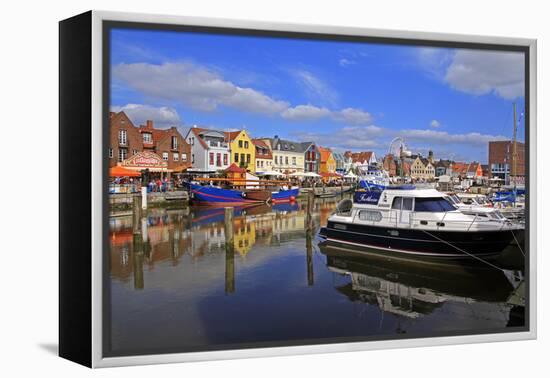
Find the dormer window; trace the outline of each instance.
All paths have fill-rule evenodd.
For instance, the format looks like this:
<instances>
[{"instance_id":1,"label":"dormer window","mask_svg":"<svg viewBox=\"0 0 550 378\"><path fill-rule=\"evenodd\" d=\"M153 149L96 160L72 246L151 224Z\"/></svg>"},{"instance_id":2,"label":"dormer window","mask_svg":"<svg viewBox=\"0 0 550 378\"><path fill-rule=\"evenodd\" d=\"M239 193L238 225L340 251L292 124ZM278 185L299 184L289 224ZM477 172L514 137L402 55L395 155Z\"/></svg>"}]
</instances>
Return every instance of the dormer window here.
<instances>
[{"instance_id":1,"label":"dormer window","mask_svg":"<svg viewBox=\"0 0 550 378\"><path fill-rule=\"evenodd\" d=\"M146 143L152 143L152 134L150 133L143 133L143 142Z\"/></svg>"}]
</instances>

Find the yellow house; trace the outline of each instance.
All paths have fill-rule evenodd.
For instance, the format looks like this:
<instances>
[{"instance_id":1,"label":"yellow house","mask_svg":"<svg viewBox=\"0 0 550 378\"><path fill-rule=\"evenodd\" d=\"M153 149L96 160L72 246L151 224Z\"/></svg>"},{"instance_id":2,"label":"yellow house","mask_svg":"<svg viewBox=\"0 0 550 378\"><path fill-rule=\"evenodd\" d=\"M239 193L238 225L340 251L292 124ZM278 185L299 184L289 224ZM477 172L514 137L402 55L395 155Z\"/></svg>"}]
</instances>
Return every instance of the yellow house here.
<instances>
[{"instance_id":1,"label":"yellow house","mask_svg":"<svg viewBox=\"0 0 550 378\"><path fill-rule=\"evenodd\" d=\"M230 148L230 162L238 165L239 167L244 168L251 173L255 173L256 169L255 164L256 147L245 130L239 130L241 131L227 132L224 133Z\"/></svg>"}]
</instances>

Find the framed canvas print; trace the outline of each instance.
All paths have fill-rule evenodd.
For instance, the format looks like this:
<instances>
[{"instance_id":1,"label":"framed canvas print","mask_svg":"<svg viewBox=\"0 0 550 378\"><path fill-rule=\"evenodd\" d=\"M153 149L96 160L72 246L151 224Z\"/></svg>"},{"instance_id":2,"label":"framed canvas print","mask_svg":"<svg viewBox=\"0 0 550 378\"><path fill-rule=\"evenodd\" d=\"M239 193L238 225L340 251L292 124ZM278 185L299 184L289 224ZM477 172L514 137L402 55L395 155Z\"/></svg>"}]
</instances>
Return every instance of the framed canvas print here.
<instances>
[{"instance_id":1,"label":"framed canvas print","mask_svg":"<svg viewBox=\"0 0 550 378\"><path fill-rule=\"evenodd\" d=\"M87 366L96 367L385 348L528 339L536 337L536 40L456 35L91 11L60 22L60 356Z\"/></svg>"}]
</instances>

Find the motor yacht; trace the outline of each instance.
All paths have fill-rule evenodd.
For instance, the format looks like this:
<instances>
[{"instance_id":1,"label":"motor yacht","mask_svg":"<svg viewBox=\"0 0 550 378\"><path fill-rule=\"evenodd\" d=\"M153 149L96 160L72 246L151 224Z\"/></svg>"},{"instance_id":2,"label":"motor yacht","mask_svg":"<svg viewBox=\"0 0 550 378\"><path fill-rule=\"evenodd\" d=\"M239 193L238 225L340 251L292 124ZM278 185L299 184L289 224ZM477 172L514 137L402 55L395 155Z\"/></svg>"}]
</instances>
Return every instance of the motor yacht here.
<instances>
[{"instance_id":1,"label":"motor yacht","mask_svg":"<svg viewBox=\"0 0 550 378\"><path fill-rule=\"evenodd\" d=\"M382 250L394 254L405 254L422 257L453 258L491 257L499 254L523 231L521 227L505 219L467 214L460 210L447 199L447 195L434 189L417 189L411 186L388 187L381 191L356 191L353 200L343 200L337 206L336 212L329 217L327 226L320 230L320 235L328 241L353 247Z\"/></svg>"}]
</instances>

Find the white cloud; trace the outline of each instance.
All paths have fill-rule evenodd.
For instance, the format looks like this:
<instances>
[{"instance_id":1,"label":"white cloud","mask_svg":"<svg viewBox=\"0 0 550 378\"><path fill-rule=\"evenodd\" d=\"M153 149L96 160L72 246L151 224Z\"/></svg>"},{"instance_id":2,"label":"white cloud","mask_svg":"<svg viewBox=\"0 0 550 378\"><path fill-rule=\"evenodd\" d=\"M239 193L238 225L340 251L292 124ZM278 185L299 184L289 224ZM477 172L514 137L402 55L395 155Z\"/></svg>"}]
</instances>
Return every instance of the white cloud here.
<instances>
[{"instance_id":1,"label":"white cloud","mask_svg":"<svg viewBox=\"0 0 550 378\"><path fill-rule=\"evenodd\" d=\"M318 107L309 104L307 105L299 105L295 107L286 109L281 115L285 119L296 121L305 121L316 120L330 115L331 111L326 108L322 108Z\"/></svg>"},{"instance_id":2,"label":"white cloud","mask_svg":"<svg viewBox=\"0 0 550 378\"><path fill-rule=\"evenodd\" d=\"M332 115L333 119L337 121L355 125L366 124L372 122L372 118L371 114L362 110L353 108L345 108L345 109L335 112L334 111Z\"/></svg>"},{"instance_id":3,"label":"white cloud","mask_svg":"<svg viewBox=\"0 0 550 378\"><path fill-rule=\"evenodd\" d=\"M190 63L166 63L159 65L145 63L121 64L114 66L113 71L114 78L123 82L130 87L146 95L162 99L179 102L202 111L214 111L221 105L232 107L239 110L268 114L278 113L289 107L288 103L274 99L260 92L250 88L241 88L224 79L218 74L203 67Z\"/></svg>"},{"instance_id":4,"label":"white cloud","mask_svg":"<svg viewBox=\"0 0 550 378\"><path fill-rule=\"evenodd\" d=\"M468 93L479 95L493 93L506 99L514 99L524 94L524 57L523 53L513 52L479 51L475 50L457 50L450 65L447 69L445 77L445 81L453 88Z\"/></svg>"},{"instance_id":5,"label":"white cloud","mask_svg":"<svg viewBox=\"0 0 550 378\"><path fill-rule=\"evenodd\" d=\"M345 58L341 58L339 61L339 64L341 67L345 67L356 64L357 62L353 60L350 60Z\"/></svg>"},{"instance_id":6,"label":"white cloud","mask_svg":"<svg viewBox=\"0 0 550 378\"><path fill-rule=\"evenodd\" d=\"M306 70L294 70L292 73L302 87L307 97L312 101L325 105L335 106L338 100L338 93L325 82L312 73Z\"/></svg>"},{"instance_id":7,"label":"white cloud","mask_svg":"<svg viewBox=\"0 0 550 378\"><path fill-rule=\"evenodd\" d=\"M506 99L514 99L524 95L524 54L517 52L487 51L468 49L451 50L443 48L422 48L417 51L418 61L423 70L436 79L459 91L475 95L493 94Z\"/></svg>"},{"instance_id":8,"label":"white cloud","mask_svg":"<svg viewBox=\"0 0 550 378\"><path fill-rule=\"evenodd\" d=\"M119 64L112 69L115 80L135 90L148 97L173 103L179 103L203 111L215 111L219 106L224 106L250 113L258 113L268 115L278 115L288 120L299 121L309 121L324 118L329 118L335 121L352 125L363 125L372 122L372 116L368 112L354 108L347 108L340 110L330 110L325 107L308 104L291 107L289 102L282 100L275 99L257 90L238 86L225 79L218 73L201 66L189 62L177 63L151 64L147 63ZM306 71L297 71L297 74L310 91L315 92L315 96L320 96L331 101L335 99L331 96L332 90L319 79Z\"/></svg>"},{"instance_id":9,"label":"white cloud","mask_svg":"<svg viewBox=\"0 0 550 378\"><path fill-rule=\"evenodd\" d=\"M415 129L410 130L402 130L396 133L407 141L414 141L421 142L432 145L443 144L463 144L473 146L486 146L489 141L500 140L506 140L507 138L503 136L483 134L475 132L462 134L453 134L443 131Z\"/></svg>"},{"instance_id":10,"label":"white cloud","mask_svg":"<svg viewBox=\"0 0 550 378\"><path fill-rule=\"evenodd\" d=\"M441 124L440 123L440 122L434 119L430 123L430 127L435 128L439 128Z\"/></svg>"},{"instance_id":11,"label":"white cloud","mask_svg":"<svg viewBox=\"0 0 550 378\"><path fill-rule=\"evenodd\" d=\"M147 120L153 120L155 124L162 127L179 125L182 123L178 113L175 109L167 107L155 107L139 104L129 104L122 106L112 106L110 111L117 112L124 111L136 126L145 124Z\"/></svg>"},{"instance_id":12,"label":"white cloud","mask_svg":"<svg viewBox=\"0 0 550 378\"><path fill-rule=\"evenodd\" d=\"M300 141L315 141L318 145L329 147L339 151L348 150L357 150L378 148L382 146L378 138L385 136L386 129L373 125L367 126L346 126L328 133L318 132L305 132L297 131L292 133L292 137Z\"/></svg>"},{"instance_id":13,"label":"white cloud","mask_svg":"<svg viewBox=\"0 0 550 378\"><path fill-rule=\"evenodd\" d=\"M308 121L317 120L323 118L330 118L334 121L351 125L365 125L371 123L373 119L370 113L367 112L360 109L352 108L346 108L341 110L333 111L323 107L317 107L309 104L307 105L298 105L298 106L286 109L281 115L284 119L295 121Z\"/></svg>"}]
</instances>

